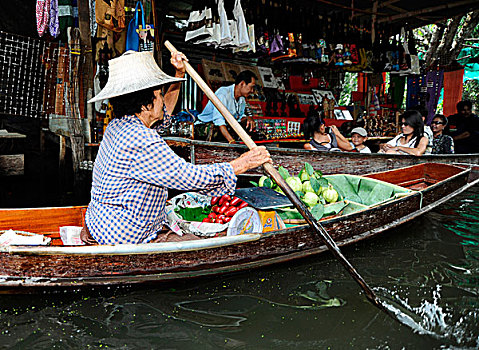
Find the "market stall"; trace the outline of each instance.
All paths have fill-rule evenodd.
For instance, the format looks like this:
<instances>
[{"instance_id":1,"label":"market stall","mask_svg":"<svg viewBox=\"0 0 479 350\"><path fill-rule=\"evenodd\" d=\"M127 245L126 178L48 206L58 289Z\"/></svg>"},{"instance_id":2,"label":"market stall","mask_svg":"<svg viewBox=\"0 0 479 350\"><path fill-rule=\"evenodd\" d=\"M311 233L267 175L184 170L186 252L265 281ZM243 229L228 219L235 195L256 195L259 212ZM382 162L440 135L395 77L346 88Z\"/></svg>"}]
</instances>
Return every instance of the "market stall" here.
<instances>
[{"instance_id":1,"label":"market stall","mask_svg":"<svg viewBox=\"0 0 479 350\"><path fill-rule=\"evenodd\" d=\"M249 96L247 112L256 122L256 129L251 135L256 142L283 147L299 148L307 141L303 134L303 121L309 115L323 112L328 126L336 125L346 138L355 125L367 129L370 142L382 142L398 132L398 112L422 104L428 111L427 124L441 105L442 91L444 95L444 111L452 114L456 102L462 97L462 63L474 58L475 53L460 53L464 43L469 43L467 48L474 51L475 41L469 41L478 22L478 3L474 0L413 2L409 0L387 1L320 1L188 0L173 2L115 0L107 2L80 2L60 0L48 8L46 1L35 4L6 3L0 15L0 27L2 92L0 96L0 112L1 116L37 118L41 120L41 140L55 139L59 146L60 163L72 162L75 177L80 177L79 167L90 169L104 130L113 116L108 100L91 105L85 102L102 89L108 77L108 61L122 54L127 50L151 51L168 73L169 52L162 47L165 40L170 40L180 50L188 54L190 61L213 90L233 83L235 75L244 70L251 70L257 77L257 90ZM194 126L195 117L205 107L206 99L191 78L187 76L171 126L162 136L177 136L197 139ZM415 28L435 23L438 29L421 50Z\"/></svg>"}]
</instances>

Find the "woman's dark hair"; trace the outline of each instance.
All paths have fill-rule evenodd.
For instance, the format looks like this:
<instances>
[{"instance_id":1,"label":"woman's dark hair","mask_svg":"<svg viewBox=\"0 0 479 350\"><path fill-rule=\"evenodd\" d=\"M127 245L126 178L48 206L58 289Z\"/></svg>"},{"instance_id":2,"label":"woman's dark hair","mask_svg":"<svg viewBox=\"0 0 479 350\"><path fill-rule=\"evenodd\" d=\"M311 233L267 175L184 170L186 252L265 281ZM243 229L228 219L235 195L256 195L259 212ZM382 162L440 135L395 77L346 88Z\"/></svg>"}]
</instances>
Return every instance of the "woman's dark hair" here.
<instances>
[{"instance_id":1,"label":"woman's dark hair","mask_svg":"<svg viewBox=\"0 0 479 350\"><path fill-rule=\"evenodd\" d=\"M303 129L305 137L306 138L308 139L314 135L314 132L319 132L321 125L325 124L325 122L323 118L322 117L322 113L315 113L311 115L310 115L304 120L303 125Z\"/></svg>"},{"instance_id":2,"label":"woman's dark hair","mask_svg":"<svg viewBox=\"0 0 479 350\"><path fill-rule=\"evenodd\" d=\"M433 120L437 118L440 119L444 126L447 126L448 122L448 120L444 115L440 114L436 114L433 118Z\"/></svg>"},{"instance_id":3,"label":"woman's dark hair","mask_svg":"<svg viewBox=\"0 0 479 350\"><path fill-rule=\"evenodd\" d=\"M413 137L416 137L415 147L417 147L421 139L424 135L424 123L421 114L417 111L411 110L407 110L409 111L405 111L400 117L400 120L404 119L406 123L414 129L413 133Z\"/></svg>"},{"instance_id":4,"label":"woman's dark hair","mask_svg":"<svg viewBox=\"0 0 479 350\"><path fill-rule=\"evenodd\" d=\"M154 91L158 90L159 86L150 88L115 97L109 100L113 108L113 111L116 118L120 118L126 115L132 115L136 113L141 113L141 106L147 106L152 104L155 98Z\"/></svg>"}]
</instances>

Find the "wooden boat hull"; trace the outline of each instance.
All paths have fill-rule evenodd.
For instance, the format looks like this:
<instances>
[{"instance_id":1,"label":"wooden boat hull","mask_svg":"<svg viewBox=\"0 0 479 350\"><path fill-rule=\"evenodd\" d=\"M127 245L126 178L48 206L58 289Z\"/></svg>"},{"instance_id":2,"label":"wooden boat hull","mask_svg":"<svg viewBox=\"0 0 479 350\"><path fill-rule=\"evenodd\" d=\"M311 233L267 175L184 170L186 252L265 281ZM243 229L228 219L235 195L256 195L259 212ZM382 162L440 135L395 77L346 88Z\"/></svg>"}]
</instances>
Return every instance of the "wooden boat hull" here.
<instances>
[{"instance_id":1,"label":"wooden boat hull","mask_svg":"<svg viewBox=\"0 0 479 350\"><path fill-rule=\"evenodd\" d=\"M320 240L306 225L266 234L256 234L213 238L190 242L116 246L46 247L35 247L19 246L5 247L0 250L0 289L9 290L25 287L76 287L98 285L127 284L187 278L238 271L287 261L316 254L327 250ZM399 199L348 215L322 220L322 224L339 245L351 244L378 234L413 219L476 184L478 180L470 182L472 172L470 168L436 164L424 164L410 168L410 178L399 171L389 174L374 174L370 177L387 179L396 184L411 182L417 177L430 185L425 189ZM26 211L17 209L0 210L0 229L10 228L35 232L35 227L40 227L37 231L57 237L58 226L69 225L81 225L83 207L30 209L32 220L28 220ZM51 218L58 218L55 223Z\"/></svg>"},{"instance_id":2,"label":"wooden boat hull","mask_svg":"<svg viewBox=\"0 0 479 350\"><path fill-rule=\"evenodd\" d=\"M479 154L426 155L419 157L408 155L370 154L364 154L348 152L320 152L300 149L268 147L274 163L281 165L293 173L299 173L305 162L309 162L315 169L320 169L325 174L334 174L339 173L360 175L390 170L423 163L434 163L453 164L457 163L470 164L479 164ZM214 143L203 141L171 137L165 137L166 142L180 155L194 164L208 164L216 162L228 162L240 156L247 148L243 145L232 145L224 143ZM256 168L247 173L253 175L262 175L261 168Z\"/></svg>"}]
</instances>

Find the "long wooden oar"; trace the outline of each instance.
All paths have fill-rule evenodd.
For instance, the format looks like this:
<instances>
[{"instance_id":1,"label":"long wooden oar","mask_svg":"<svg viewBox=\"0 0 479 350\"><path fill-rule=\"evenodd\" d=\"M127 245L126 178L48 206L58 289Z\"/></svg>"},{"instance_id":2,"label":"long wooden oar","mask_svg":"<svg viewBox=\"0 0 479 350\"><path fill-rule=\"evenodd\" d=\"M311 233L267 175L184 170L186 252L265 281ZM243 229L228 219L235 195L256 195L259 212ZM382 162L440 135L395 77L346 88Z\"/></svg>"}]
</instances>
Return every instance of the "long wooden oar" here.
<instances>
[{"instance_id":1,"label":"long wooden oar","mask_svg":"<svg viewBox=\"0 0 479 350\"><path fill-rule=\"evenodd\" d=\"M344 256L335 242L329 235L319 222L314 218L303 202L299 199L295 193L286 182L272 164L266 163L262 165L266 171L284 192L308 223L321 238L328 248L333 254L343 265L365 292L368 299L375 305L383 309L384 308L373 291ZM188 62L184 61L187 72L198 85L224 117L246 145L250 149L258 147L238 122L194 69ZM172 52L177 52L175 48L169 41L165 41L165 46Z\"/></svg>"}]
</instances>

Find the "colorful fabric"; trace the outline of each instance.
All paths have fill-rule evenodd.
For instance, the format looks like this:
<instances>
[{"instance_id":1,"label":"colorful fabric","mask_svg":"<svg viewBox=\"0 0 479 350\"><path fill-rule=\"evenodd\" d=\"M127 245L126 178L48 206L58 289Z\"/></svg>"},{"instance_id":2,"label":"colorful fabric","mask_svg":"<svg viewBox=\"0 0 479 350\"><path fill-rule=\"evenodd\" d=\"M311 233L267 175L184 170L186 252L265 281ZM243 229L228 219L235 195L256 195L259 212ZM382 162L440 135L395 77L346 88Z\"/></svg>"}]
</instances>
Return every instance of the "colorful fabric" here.
<instances>
[{"instance_id":1,"label":"colorful fabric","mask_svg":"<svg viewBox=\"0 0 479 350\"><path fill-rule=\"evenodd\" d=\"M421 89L424 79L425 78L421 75L416 75L418 76L409 76L407 80L407 91L406 108L409 109L412 107L417 106L421 104Z\"/></svg>"},{"instance_id":2,"label":"colorful fabric","mask_svg":"<svg viewBox=\"0 0 479 350\"><path fill-rule=\"evenodd\" d=\"M95 16L95 8L96 0L90 0L90 26L91 36L94 37L96 36L97 26L97 24Z\"/></svg>"},{"instance_id":3,"label":"colorful fabric","mask_svg":"<svg viewBox=\"0 0 479 350\"><path fill-rule=\"evenodd\" d=\"M438 135L440 136L434 138L433 143L432 154L453 154L454 152L454 142L451 136L445 135Z\"/></svg>"},{"instance_id":4,"label":"colorful fabric","mask_svg":"<svg viewBox=\"0 0 479 350\"><path fill-rule=\"evenodd\" d=\"M464 69L448 72L444 72L444 91L443 114L446 115L451 115L456 113L456 104L462 99L463 91L463 85Z\"/></svg>"},{"instance_id":5,"label":"colorful fabric","mask_svg":"<svg viewBox=\"0 0 479 350\"><path fill-rule=\"evenodd\" d=\"M44 33L49 23L50 7L50 0L37 0L36 5L36 15L37 27L37 31L40 37L43 36Z\"/></svg>"},{"instance_id":6,"label":"colorful fabric","mask_svg":"<svg viewBox=\"0 0 479 350\"><path fill-rule=\"evenodd\" d=\"M68 40L67 35L67 31L68 27L73 27L73 9L72 0L58 0L58 5L59 27L59 39L66 42Z\"/></svg>"},{"instance_id":7,"label":"colorful fabric","mask_svg":"<svg viewBox=\"0 0 479 350\"><path fill-rule=\"evenodd\" d=\"M50 14L49 29L51 36L55 37L56 38L58 36L59 32L59 25L58 4L58 0L51 0L50 9Z\"/></svg>"},{"instance_id":8,"label":"colorful fabric","mask_svg":"<svg viewBox=\"0 0 479 350\"><path fill-rule=\"evenodd\" d=\"M94 165L91 198L85 217L86 224L93 238L100 244L128 244L147 243L156 237L166 220L165 206L169 188L185 191L195 191L213 196L217 196L234 192L237 179L230 163L222 163L207 165L193 165L176 155L154 129L146 128L137 116L133 115L112 120L109 124L105 133Z\"/></svg>"},{"instance_id":9,"label":"colorful fabric","mask_svg":"<svg viewBox=\"0 0 479 350\"><path fill-rule=\"evenodd\" d=\"M436 71L431 71L427 73L426 80L427 84L426 103L425 105L428 111L428 116L425 123L429 125L433 118L436 113L436 110L443 86L443 81L444 73L441 69Z\"/></svg>"},{"instance_id":10,"label":"colorful fabric","mask_svg":"<svg viewBox=\"0 0 479 350\"><path fill-rule=\"evenodd\" d=\"M241 97L237 100L235 99L234 94L234 90L235 84L229 86L221 87L215 92L215 94L233 116L239 121L244 117L244 114L246 102L244 97ZM217 126L226 125L226 121L220 112L216 108L210 100L205 107L202 113L198 115L198 118L201 122L206 123L213 122Z\"/></svg>"},{"instance_id":11,"label":"colorful fabric","mask_svg":"<svg viewBox=\"0 0 479 350\"><path fill-rule=\"evenodd\" d=\"M397 106L396 108L401 109L402 107L404 96L405 87L405 83L406 81L405 76L395 75L391 75L391 80L389 90L389 94L392 98L393 104Z\"/></svg>"}]
</instances>

